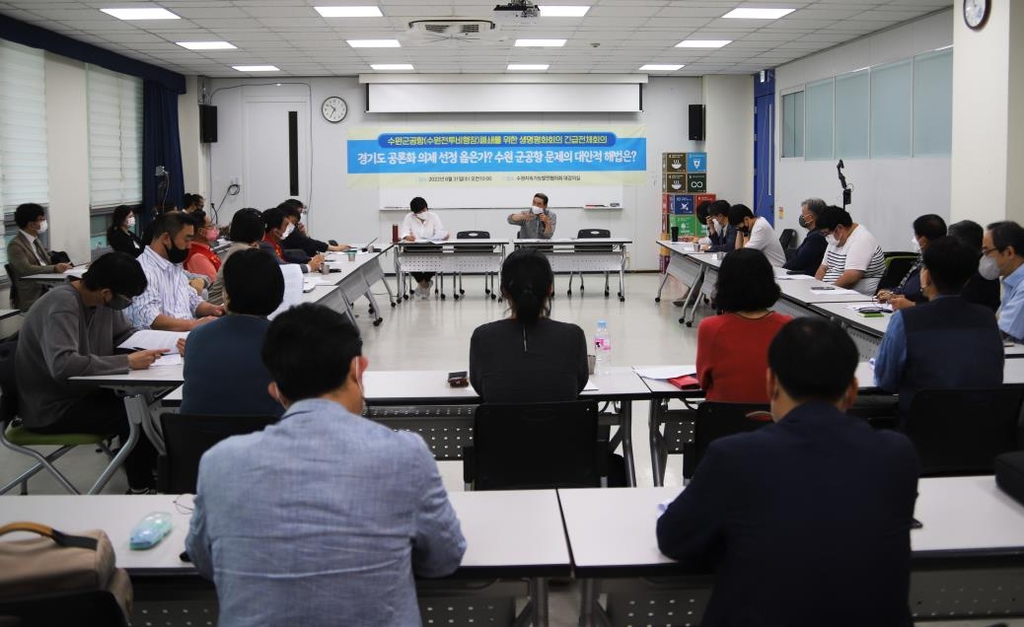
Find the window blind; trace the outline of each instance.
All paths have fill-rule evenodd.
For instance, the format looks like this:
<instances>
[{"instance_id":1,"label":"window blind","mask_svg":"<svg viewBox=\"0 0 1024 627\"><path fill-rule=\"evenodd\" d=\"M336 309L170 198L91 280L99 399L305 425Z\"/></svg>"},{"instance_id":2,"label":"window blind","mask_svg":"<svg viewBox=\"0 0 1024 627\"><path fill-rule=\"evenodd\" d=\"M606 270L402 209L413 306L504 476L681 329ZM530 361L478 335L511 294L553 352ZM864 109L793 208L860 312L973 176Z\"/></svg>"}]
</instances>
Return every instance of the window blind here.
<instances>
[{"instance_id":1,"label":"window blind","mask_svg":"<svg viewBox=\"0 0 1024 627\"><path fill-rule=\"evenodd\" d=\"M30 202L48 205L48 175L44 59L43 51L0 40L0 204L5 212L11 211L19 204Z\"/></svg>"},{"instance_id":2,"label":"window blind","mask_svg":"<svg viewBox=\"0 0 1024 627\"><path fill-rule=\"evenodd\" d=\"M90 205L93 209L142 202L142 125L143 87L140 79L91 65L87 69L87 91L89 146Z\"/></svg>"}]
</instances>

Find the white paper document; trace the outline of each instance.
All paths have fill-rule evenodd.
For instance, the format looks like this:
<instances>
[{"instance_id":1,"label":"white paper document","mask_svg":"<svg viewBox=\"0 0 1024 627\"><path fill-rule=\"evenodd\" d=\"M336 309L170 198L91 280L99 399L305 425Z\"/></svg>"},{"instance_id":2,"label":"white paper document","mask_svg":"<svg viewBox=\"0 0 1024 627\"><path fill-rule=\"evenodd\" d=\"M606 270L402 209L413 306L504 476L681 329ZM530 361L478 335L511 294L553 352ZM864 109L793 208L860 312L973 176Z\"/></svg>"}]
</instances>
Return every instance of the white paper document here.
<instances>
[{"instance_id":1,"label":"white paper document","mask_svg":"<svg viewBox=\"0 0 1024 627\"><path fill-rule=\"evenodd\" d=\"M860 293L854 290L831 286L813 286L809 289L815 293L819 294L840 295L855 295Z\"/></svg>"},{"instance_id":2,"label":"white paper document","mask_svg":"<svg viewBox=\"0 0 1024 627\"><path fill-rule=\"evenodd\" d=\"M784 275L776 276L776 280L814 280L813 276L802 274L794 274L792 275Z\"/></svg>"},{"instance_id":3,"label":"white paper document","mask_svg":"<svg viewBox=\"0 0 1024 627\"><path fill-rule=\"evenodd\" d=\"M158 358L150 367L164 367L179 366L183 365L183 358L179 353L174 352L172 353L167 353Z\"/></svg>"},{"instance_id":4,"label":"white paper document","mask_svg":"<svg viewBox=\"0 0 1024 627\"><path fill-rule=\"evenodd\" d=\"M177 350L177 339L188 337L188 332L180 332L153 330L141 330L136 332L117 347L121 349L138 350L160 349L163 348L175 353Z\"/></svg>"},{"instance_id":5,"label":"white paper document","mask_svg":"<svg viewBox=\"0 0 1024 627\"><path fill-rule=\"evenodd\" d=\"M688 375L694 375L696 371L695 365L676 365L674 366L651 366L641 367L637 366L633 367L634 372L641 377L656 380L665 380Z\"/></svg>"}]
</instances>

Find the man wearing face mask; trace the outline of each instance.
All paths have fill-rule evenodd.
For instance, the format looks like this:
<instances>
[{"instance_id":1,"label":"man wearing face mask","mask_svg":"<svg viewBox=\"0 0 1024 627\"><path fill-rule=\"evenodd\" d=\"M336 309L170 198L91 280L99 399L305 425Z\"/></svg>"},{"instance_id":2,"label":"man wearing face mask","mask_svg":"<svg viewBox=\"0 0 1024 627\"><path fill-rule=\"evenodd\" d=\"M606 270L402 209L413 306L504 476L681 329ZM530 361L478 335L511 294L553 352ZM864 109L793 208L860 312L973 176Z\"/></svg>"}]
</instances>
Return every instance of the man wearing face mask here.
<instances>
[{"instance_id":1,"label":"man wearing face mask","mask_svg":"<svg viewBox=\"0 0 1024 627\"><path fill-rule=\"evenodd\" d=\"M785 254L773 228L764 217L755 216L748 206L741 204L731 206L729 213L729 224L737 230L738 234L736 248L750 248L762 251L773 266L782 266L785 262Z\"/></svg>"},{"instance_id":2,"label":"man wearing face mask","mask_svg":"<svg viewBox=\"0 0 1024 627\"><path fill-rule=\"evenodd\" d=\"M51 263L51 254L43 245L39 237L48 230L48 225L44 208L37 204L28 203L18 206L15 212L15 221L18 227L18 232L7 244L8 262L14 272L15 286L11 293L13 306L25 312L43 294L44 284L33 281L24 281L23 277L44 273L62 273L71 267L70 263Z\"/></svg>"},{"instance_id":3,"label":"man wearing face mask","mask_svg":"<svg viewBox=\"0 0 1024 627\"><path fill-rule=\"evenodd\" d=\"M923 253L933 241L946 236L947 230L946 223L940 216L933 214L927 214L916 219L913 224L914 235L911 241L911 248L918 254L918 258L902 278L897 286L890 290L880 290L875 297L881 302L890 304L894 310L904 309L929 300L923 293L920 272L923 265Z\"/></svg>"},{"instance_id":4,"label":"man wearing face mask","mask_svg":"<svg viewBox=\"0 0 1024 627\"><path fill-rule=\"evenodd\" d=\"M339 252L347 250L350 246L343 244L333 244L314 239L307 234L303 217L307 215L307 207L298 199L290 198L277 205L285 214L286 218L294 224L294 229L281 243L284 250L294 249L303 251L307 257L311 257L324 252Z\"/></svg>"},{"instance_id":5,"label":"man wearing face mask","mask_svg":"<svg viewBox=\"0 0 1024 627\"><path fill-rule=\"evenodd\" d=\"M869 297L874 296L878 283L885 271L884 255L873 235L863 226L854 222L847 211L836 206L828 206L819 217L816 226L825 234L828 245L822 264L815 274L815 278L838 287L854 290Z\"/></svg>"},{"instance_id":6,"label":"man wearing face mask","mask_svg":"<svg viewBox=\"0 0 1024 627\"><path fill-rule=\"evenodd\" d=\"M709 244L702 245L701 249L706 252L726 252L736 249L737 230L729 224L729 210L731 206L729 202L724 200L717 200L708 208L709 223Z\"/></svg>"},{"instance_id":7,"label":"man wearing face mask","mask_svg":"<svg viewBox=\"0 0 1024 627\"><path fill-rule=\"evenodd\" d=\"M556 214L548 209L548 195L541 193L536 193L533 198L531 207L522 212L510 214L507 221L510 224L519 226L518 239L552 239L557 221Z\"/></svg>"},{"instance_id":8,"label":"man wearing face mask","mask_svg":"<svg viewBox=\"0 0 1024 627\"><path fill-rule=\"evenodd\" d=\"M126 312L135 327L174 331L188 331L223 314L223 308L204 301L190 285L182 264L186 259L195 231L194 222L186 214L178 212L161 215L152 224L152 241L138 258L149 284L143 293L135 299Z\"/></svg>"},{"instance_id":9,"label":"man wearing face mask","mask_svg":"<svg viewBox=\"0 0 1024 627\"><path fill-rule=\"evenodd\" d=\"M282 245L283 240L287 239L295 229L294 223L286 217L284 212L278 208L273 208L263 211L263 216L265 228L265 235L259 247L273 255L282 264L289 263ZM302 269L302 273L318 272L324 262L323 255L317 254L304 263L298 264Z\"/></svg>"},{"instance_id":10,"label":"man wearing face mask","mask_svg":"<svg viewBox=\"0 0 1024 627\"><path fill-rule=\"evenodd\" d=\"M813 276L820 266L828 245L824 235L819 231L816 224L818 217L827 205L821 198L809 198L801 203L801 213L798 219L799 226L807 230L806 235L791 259L786 262L782 267L795 273Z\"/></svg>"},{"instance_id":11,"label":"man wearing face mask","mask_svg":"<svg viewBox=\"0 0 1024 627\"><path fill-rule=\"evenodd\" d=\"M319 305L303 304L284 311L269 325L262 347L262 360L272 379L267 391L287 409L281 419L261 432L229 438L210 449L202 458L186 550L199 573L215 581L219 604L218 624L227 627L253 624L255 607L262 625L420 625L414 577L444 577L458 568L466 546L456 514L450 503L432 454L418 435L389 428L363 418L363 374L367 366L358 332L343 315Z\"/></svg>"},{"instance_id":12,"label":"man wearing face mask","mask_svg":"<svg viewBox=\"0 0 1024 627\"><path fill-rule=\"evenodd\" d=\"M1024 341L1024 288L1021 284L1024 278L1024 228L1012 221L1002 221L988 225L982 241L982 256L979 263L978 272L984 279L993 280L1001 277L1003 281L1003 293L1002 302L998 314L998 325L1003 334L1019 342Z\"/></svg>"},{"instance_id":13,"label":"man wearing face mask","mask_svg":"<svg viewBox=\"0 0 1024 627\"><path fill-rule=\"evenodd\" d=\"M147 368L166 350L147 350L115 355L115 348L136 330L121 312L147 288L147 279L138 262L126 253L113 252L102 256L92 263L81 280L53 288L39 299L25 317L20 331L16 356L17 384L20 395L19 415L30 430L41 433L90 433L119 436L123 445L127 438L129 427L124 402L113 391L68 384L69 377L116 374ZM130 488L138 493L152 488L155 453L149 440L143 435L124 463Z\"/></svg>"}]
</instances>

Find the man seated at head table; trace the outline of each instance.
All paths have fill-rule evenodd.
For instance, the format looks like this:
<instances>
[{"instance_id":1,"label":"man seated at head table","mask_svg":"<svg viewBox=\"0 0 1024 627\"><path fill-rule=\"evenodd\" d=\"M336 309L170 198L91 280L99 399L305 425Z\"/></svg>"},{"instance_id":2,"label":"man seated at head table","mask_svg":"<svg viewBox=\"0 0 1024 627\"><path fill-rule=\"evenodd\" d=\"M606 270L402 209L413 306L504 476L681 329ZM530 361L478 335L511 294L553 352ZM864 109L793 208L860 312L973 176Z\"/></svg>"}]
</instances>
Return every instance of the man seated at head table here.
<instances>
[{"instance_id":1,"label":"man seated at head table","mask_svg":"<svg viewBox=\"0 0 1024 627\"><path fill-rule=\"evenodd\" d=\"M223 307L204 301L190 284L182 265L187 257L195 230L193 219L180 212L163 214L152 223L152 239L138 259L149 283L143 293L134 299L126 314L136 328L175 331L188 331L223 314Z\"/></svg>"},{"instance_id":2,"label":"man seated at head table","mask_svg":"<svg viewBox=\"0 0 1024 627\"><path fill-rule=\"evenodd\" d=\"M923 263L922 256L932 242L947 235L947 227L945 221L939 216L934 214L929 214L918 217L913 223L913 236L911 244L918 257L901 279L897 286L888 290L879 290L876 296L879 302L889 303L894 310L904 309L929 300L923 293L920 277L920 273Z\"/></svg>"},{"instance_id":3,"label":"man seated at head table","mask_svg":"<svg viewBox=\"0 0 1024 627\"><path fill-rule=\"evenodd\" d=\"M1024 276L1024 229L1015 222L1004 221L990 224L984 234L978 271L983 278L991 280L1002 278L1003 286L1002 302L998 314L998 325L1003 334L1017 342L1024 342L1024 288L1021 284Z\"/></svg>"},{"instance_id":4,"label":"man seated at head table","mask_svg":"<svg viewBox=\"0 0 1024 627\"><path fill-rule=\"evenodd\" d=\"M851 338L836 324L821 318L797 318L782 328L769 347L766 380L774 423L752 432L721 438L711 443L694 476L657 522L658 546L665 555L699 571L714 570L714 588L701 624L705 627L756 625L763 627L819 627L912 626L908 605L911 527L920 466L912 443L899 432L873 429L866 421L844 413L857 396L858 383L854 375L859 355Z\"/></svg>"},{"instance_id":5,"label":"man seated at head table","mask_svg":"<svg viewBox=\"0 0 1024 627\"><path fill-rule=\"evenodd\" d=\"M246 625L420 625L414 577L440 577L457 570L466 545L431 451L417 434L391 429L361 417L366 358L362 356L360 335L344 316L320 305L303 304L282 312L268 328L261 355L272 379L268 390L287 410L279 422L257 433L229 438L210 449L200 461L197 492L186 549L199 572L215 581L220 609L218 624L222 627Z\"/></svg>"},{"instance_id":6,"label":"man seated at head table","mask_svg":"<svg viewBox=\"0 0 1024 627\"><path fill-rule=\"evenodd\" d=\"M43 295L26 315L20 331L16 357L17 382L20 398L19 414L27 428L37 433L85 433L118 436L123 445L129 435L129 424L123 399L112 390L72 384L69 377L114 374L148 368L165 350L143 350L125 354L115 354L116 347L136 331L122 313L129 303L146 289L147 279L138 262L126 253L110 252L93 261L81 280L60 285ZM145 493L154 487L153 474L157 453L144 434L124 462L130 493Z\"/></svg>"},{"instance_id":7,"label":"man seated at head table","mask_svg":"<svg viewBox=\"0 0 1024 627\"><path fill-rule=\"evenodd\" d=\"M798 219L799 226L807 230L807 234L790 259L782 266L787 270L812 277L820 266L828 245L823 234L818 229L816 223L818 217L827 205L821 198L808 198L801 203L801 213Z\"/></svg>"},{"instance_id":8,"label":"man seated at head table","mask_svg":"<svg viewBox=\"0 0 1024 627\"><path fill-rule=\"evenodd\" d=\"M956 238L944 237L930 242L923 254L923 265L919 274L919 283L929 302L927 306L905 308L895 312L890 321L875 358L874 375L876 385L885 391L898 392L900 412L905 419L916 391L924 389L965 388L997 388L1003 384L1004 349L996 321L989 308L968 302L959 295L963 286L974 273L977 261L975 252Z\"/></svg>"},{"instance_id":9,"label":"man seated at head table","mask_svg":"<svg viewBox=\"0 0 1024 627\"><path fill-rule=\"evenodd\" d=\"M548 209L548 196L543 193L536 193L533 197L531 206L523 211L508 215L507 223L519 226L518 239L549 239L553 237L557 221L556 213Z\"/></svg>"},{"instance_id":10,"label":"man seated at head table","mask_svg":"<svg viewBox=\"0 0 1024 627\"><path fill-rule=\"evenodd\" d=\"M729 223L729 212L731 205L727 200L718 199L706 208L708 233L707 238L698 238L691 236L685 237L683 241L698 241L703 252L727 252L736 249L737 230Z\"/></svg>"},{"instance_id":11,"label":"man seated at head table","mask_svg":"<svg viewBox=\"0 0 1024 627\"><path fill-rule=\"evenodd\" d=\"M184 357L183 376L184 380L183 397L180 411L184 414L256 416L280 416L284 409L267 392L270 376L259 355L269 323L267 317L281 305L285 288L281 267L273 257L263 250L246 248L231 255L223 265L223 297L227 315L197 329L189 334Z\"/></svg>"},{"instance_id":12,"label":"man seated at head table","mask_svg":"<svg viewBox=\"0 0 1024 627\"><path fill-rule=\"evenodd\" d=\"M817 221L817 227L826 237L828 244L822 263L815 274L815 278L838 287L854 290L869 297L874 296L879 282L885 271L885 262L883 253L875 238L864 226L854 222L847 210L834 206L829 206L822 212Z\"/></svg>"}]
</instances>

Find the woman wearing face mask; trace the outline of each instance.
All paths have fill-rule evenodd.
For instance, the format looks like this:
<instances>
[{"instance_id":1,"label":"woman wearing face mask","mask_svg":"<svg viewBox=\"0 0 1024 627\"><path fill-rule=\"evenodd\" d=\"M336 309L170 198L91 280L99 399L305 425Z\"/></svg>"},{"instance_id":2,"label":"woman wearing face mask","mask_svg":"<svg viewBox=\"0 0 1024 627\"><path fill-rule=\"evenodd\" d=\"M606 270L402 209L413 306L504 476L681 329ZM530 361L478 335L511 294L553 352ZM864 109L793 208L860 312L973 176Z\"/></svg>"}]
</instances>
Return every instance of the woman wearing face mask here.
<instances>
[{"instance_id":1,"label":"woman wearing face mask","mask_svg":"<svg viewBox=\"0 0 1024 627\"><path fill-rule=\"evenodd\" d=\"M137 258L144 250L144 245L134 231L136 220L133 210L128 205L121 205L114 210L111 225L107 232L107 244L115 251L125 253Z\"/></svg>"},{"instance_id":2,"label":"woman wearing face mask","mask_svg":"<svg viewBox=\"0 0 1024 627\"><path fill-rule=\"evenodd\" d=\"M200 274L208 277L211 284L215 281L222 262L217 254L213 252L211 245L218 239L218 229L204 212L198 209L190 214L195 222L195 236L191 243L188 255L185 262L185 269L194 274Z\"/></svg>"},{"instance_id":3,"label":"woman wearing face mask","mask_svg":"<svg viewBox=\"0 0 1024 627\"><path fill-rule=\"evenodd\" d=\"M409 242L446 241L451 234L445 231L439 217L429 210L427 203L423 197L414 197L410 203L410 214L407 214L403 222L401 236L402 240ZM415 293L424 299L429 298L434 272L413 272L412 275L419 285Z\"/></svg>"}]
</instances>

